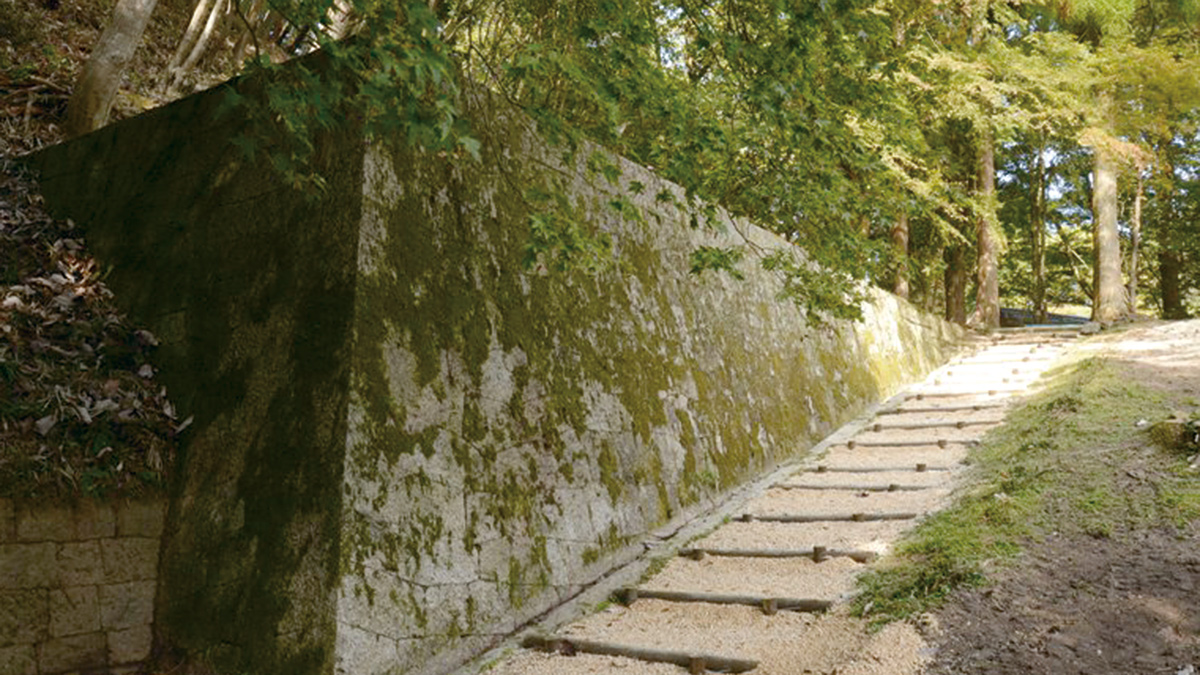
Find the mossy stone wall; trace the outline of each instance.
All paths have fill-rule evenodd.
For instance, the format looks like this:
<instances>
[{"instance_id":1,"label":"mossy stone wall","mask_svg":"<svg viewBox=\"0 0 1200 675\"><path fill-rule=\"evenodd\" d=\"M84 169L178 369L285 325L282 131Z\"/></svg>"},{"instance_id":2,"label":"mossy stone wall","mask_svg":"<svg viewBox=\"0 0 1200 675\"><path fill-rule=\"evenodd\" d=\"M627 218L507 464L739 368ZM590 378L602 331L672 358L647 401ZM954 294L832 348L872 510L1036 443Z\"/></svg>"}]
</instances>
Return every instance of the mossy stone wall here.
<instances>
[{"instance_id":1,"label":"mossy stone wall","mask_svg":"<svg viewBox=\"0 0 1200 675\"><path fill-rule=\"evenodd\" d=\"M73 218L83 229L90 249L110 273L108 280L123 306L162 341L155 358L182 419L194 415L175 473L162 551L156 607L156 640L167 651L198 657L229 673L327 673L333 671L341 499L361 184L362 144L350 138L321 137L321 170L332 187L320 200L307 199L279 182L269 166L246 162L231 142L245 124L237 115L220 115L221 93L215 89L42 152L33 158L48 206L57 216Z\"/></svg>"},{"instance_id":2,"label":"mossy stone wall","mask_svg":"<svg viewBox=\"0 0 1200 675\"><path fill-rule=\"evenodd\" d=\"M318 138L328 192L315 202L282 187L265 166L244 164L228 141L241 124L231 117L209 124L219 94L209 92L39 155L48 204L82 224L129 309L164 340L161 369L184 414L197 416L171 497L157 608L159 646L201 657L225 673L443 673L633 555L649 532L701 509L731 488L804 451L859 411L943 362L957 333L885 293L873 292L862 323L811 328L794 306L776 299L780 283L748 257L741 282L723 274L689 275L688 254L697 246L751 242L761 251L787 245L773 235L717 214L710 219L680 207L685 195L647 170L585 146L571 158L543 143L526 118L481 95L469 104L484 159L456 159L351 136ZM530 216L546 208L530 201L529 188L548 188L567 197L558 214L610 235L618 262L593 274L525 263ZM601 155L621 170L617 178L586 169Z\"/></svg>"}]
</instances>

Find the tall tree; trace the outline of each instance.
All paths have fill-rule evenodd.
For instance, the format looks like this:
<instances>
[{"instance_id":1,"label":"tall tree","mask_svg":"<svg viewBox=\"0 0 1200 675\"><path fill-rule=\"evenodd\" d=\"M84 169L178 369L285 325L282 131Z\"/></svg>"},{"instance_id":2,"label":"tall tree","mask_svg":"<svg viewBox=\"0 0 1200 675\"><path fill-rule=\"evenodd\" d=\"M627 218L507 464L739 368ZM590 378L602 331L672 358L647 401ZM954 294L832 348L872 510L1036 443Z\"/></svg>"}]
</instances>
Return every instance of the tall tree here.
<instances>
[{"instance_id":1,"label":"tall tree","mask_svg":"<svg viewBox=\"0 0 1200 675\"><path fill-rule=\"evenodd\" d=\"M993 203L995 198L995 153L994 140L989 130L980 141L978 189L978 195L984 206L977 217L977 290L976 308L971 323L981 328L992 329L1000 327L999 278L998 274L1000 245Z\"/></svg>"},{"instance_id":2,"label":"tall tree","mask_svg":"<svg viewBox=\"0 0 1200 675\"><path fill-rule=\"evenodd\" d=\"M1092 320L1108 323L1122 318L1126 315L1127 305L1121 274L1122 270L1118 227L1117 178L1118 168L1111 151L1097 146L1094 152L1093 205L1095 259L1093 289L1094 302L1092 314Z\"/></svg>"},{"instance_id":3,"label":"tall tree","mask_svg":"<svg viewBox=\"0 0 1200 675\"><path fill-rule=\"evenodd\" d=\"M891 230L891 240L897 260L895 275L893 281L893 291L897 296L907 299L909 295L909 269L908 253L909 239L909 218L906 211L901 210L893 223Z\"/></svg>"}]
</instances>

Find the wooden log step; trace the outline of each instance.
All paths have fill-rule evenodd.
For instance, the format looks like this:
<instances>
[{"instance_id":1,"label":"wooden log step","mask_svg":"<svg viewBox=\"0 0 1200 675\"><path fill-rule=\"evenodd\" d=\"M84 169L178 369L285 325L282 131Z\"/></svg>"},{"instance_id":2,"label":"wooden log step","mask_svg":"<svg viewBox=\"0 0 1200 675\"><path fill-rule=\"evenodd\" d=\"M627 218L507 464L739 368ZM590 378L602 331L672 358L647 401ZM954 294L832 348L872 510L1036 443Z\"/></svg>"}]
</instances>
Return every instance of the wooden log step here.
<instances>
[{"instance_id":1,"label":"wooden log step","mask_svg":"<svg viewBox=\"0 0 1200 675\"><path fill-rule=\"evenodd\" d=\"M1000 422L996 420L961 420L959 421L929 422L917 422L905 424L897 423L884 423L878 422L865 428L864 431L879 432L890 430L950 428L963 429L969 426L996 425Z\"/></svg>"},{"instance_id":2,"label":"wooden log step","mask_svg":"<svg viewBox=\"0 0 1200 675\"><path fill-rule=\"evenodd\" d=\"M1011 363L1052 362L1056 357L1052 355L1037 357L1027 354L1019 359L1011 358L992 358L986 359L954 361L947 364L952 370L960 367L983 366L992 366Z\"/></svg>"},{"instance_id":3,"label":"wooden log step","mask_svg":"<svg viewBox=\"0 0 1200 675\"><path fill-rule=\"evenodd\" d=\"M961 398L1006 395L1020 393L1024 393L1027 389L1024 387L998 387L992 389L977 391L933 391L916 393L908 399L920 401L928 399Z\"/></svg>"},{"instance_id":4,"label":"wooden log step","mask_svg":"<svg viewBox=\"0 0 1200 675\"><path fill-rule=\"evenodd\" d=\"M936 439L913 441L860 441L852 439L846 442L846 446L851 449L858 447L909 447L936 446L940 448L946 448L949 444L970 445L974 445L979 442L974 439Z\"/></svg>"},{"instance_id":5,"label":"wooden log step","mask_svg":"<svg viewBox=\"0 0 1200 675\"><path fill-rule=\"evenodd\" d=\"M1081 331L1086 324L1084 323L1064 323L1054 324L1030 324L1021 326L1003 327L996 328L996 333L1004 334L1040 333L1051 332L1060 332L1077 333Z\"/></svg>"},{"instance_id":6,"label":"wooden log step","mask_svg":"<svg viewBox=\"0 0 1200 675\"><path fill-rule=\"evenodd\" d=\"M792 514L768 515L742 514L739 520L746 522L813 523L820 522L869 522L876 521L909 520L917 518L919 514L907 512L895 512L891 513L862 513L818 515Z\"/></svg>"},{"instance_id":7,"label":"wooden log step","mask_svg":"<svg viewBox=\"0 0 1200 675\"><path fill-rule=\"evenodd\" d=\"M880 410L876 415L915 414L953 412L980 411L1005 408L1007 404L1001 403L982 403L982 404L947 406L932 406L907 408L899 407Z\"/></svg>"},{"instance_id":8,"label":"wooden log step","mask_svg":"<svg viewBox=\"0 0 1200 675\"><path fill-rule=\"evenodd\" d=\"M657 649L568 637L540 635L530 635L521 642L524 648L570 656L579 653L630 658L646 662L674 664L687 669L689 673L696 674L710 672L743 673L757 668L758 662L754 660L703 653Z\"/></svg>"},{"instance_id":9,"label":"wooden log step","mask_svg":"<svg viewBox=\"0 0 1200 675\"><path fill-rule=\"evenodd\" d=\"M771 597L733 594L721 594L687 591L678 591L627 587L620 590L617 595L624 604L631 604L639 599L653 599L679 603L695 602L760 607L768 614L773 614L777 611L822 612L828 610L834 603L828 600Z\"/></svg>"},{"instance_id":10,"label":"wooden log step","mask_svg":"<svg viewBox=\"0 0 1200 675\"><path fill-rule=\"evenodd\" d=\"M930 466L925 463L918 463L914 465L890 467L877 466L867 467L842 467L823 465L819 465L813 469L809 469L808 472L817 473L882 473L914 471L919 473L926 472L940 472L951 471L952 467Z\"/></svg>"},{"instance_id":11,"label":"wooden log step","mask_svg":"<svg viewBox=\"0 0 1200 675\"><path fill-rule=\"evenodd\" d=\"M1077 339L1078 335L1066 335L1048 334L1050 335L1028 336L1009 336L985 340L983 344L988 344L994 346L1038 344L1036 345L1055 346L1065 344Z\"/></svg>"},{"instance_id":12,"label":"wooden log step","mask_svg":"<svg viewBox=\"0 0 1200 675\"><path fill-rule=\"evenodd\" d=\"M682 548L679 552L680 556L698 560L706 556L727 557L774 558L808 558L817 562L836 557L846 557L861 563L868 563L874 561L879 555L873 551L830 549L820 546L807 549L720 549L697 547Z\"/></svg>"},{"instance_id":13,"label":"wooden log step","mask_svg":"<svg viewBox=\"0 0 1200 675\"><path fill-rule=\"evenodd\" d=\"M885 485L861 485L831 484L827 485L817 484L803 484L782 482L774 484L770 487L779 489L794 490L832 490L862 492L885 492L922 491L942 486L928 485L924 486L904 485L893 483Z\"/></svg>"}]
</instances>

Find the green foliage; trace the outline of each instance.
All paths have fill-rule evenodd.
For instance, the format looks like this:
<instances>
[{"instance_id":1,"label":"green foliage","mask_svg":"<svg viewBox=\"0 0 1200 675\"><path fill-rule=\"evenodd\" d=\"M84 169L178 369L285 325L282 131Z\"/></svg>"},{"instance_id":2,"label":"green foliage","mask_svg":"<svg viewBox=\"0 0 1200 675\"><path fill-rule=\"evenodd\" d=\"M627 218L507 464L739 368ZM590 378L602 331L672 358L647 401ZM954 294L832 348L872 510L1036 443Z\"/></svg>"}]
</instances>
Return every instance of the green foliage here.
<instances>
[{"instance_id":1,"label":"green foliage","mask_svg":"<svg viewBox=\"0 0 1200 675\"><path fill-rule=\"evenodd\" d=\"M264 153L293 187L320 191L323 180L309 171L315 131L359 128L369 137L401 137L426 150L463 162L482 152L481 134L464 121L471 90L483 85L523 109L572 164L587 139L649 167L684 187L695 226L706 220L694 204L717 204L804 247L808 265L769 263L788 283L784 294L812 312L852 317L856 283L887 279L902 264L911 271L914 291L927 306L940 302L943 251L949 246L972 246L978 220L1013 238L1031 189L1002 191L999 203L976 196L978 140L994 137L1001 166L1036 135L1056 157L1077 153L1082 130L1132 149L1195 143L1182 119L1200 100L1192 67L1198 46L1194 4L1158 0L1101 0L1043 5L984 2L961 5L865 0L799 4L768 0L567 0L563 2L496 0L442 2L351 0L353 39L333 40L330 0L294 0L278 7L294 26L311 30L321 51L285 68L258 59L249 68L261 96L250 108L256 123L238 145L249 155ZM531 249L561 263L578 250L592 269L604 243L585 244L586 230L550 199L549 210L533 220ZM902 211L914 229L907 263L877 244ZM621 171L605 154L589 150L580 163L596 185L617 185ZM1149 226L1147 246L1176 245L1178 226ZM1055 264L1052 284L1075 285L1078 266ZM619 217L637 220L642 216L618 197L609 205ZM703 269L723 268L711 251L699 251L693 260ZM1073 182L1073 200L1089 212L1087 184ZM1027 279L1019 262L1005 271L1009 281ZM1099 90L1113 92L1114 106L1097 106ZM1015 252L1028 268L1029 252L1017 235ZM1192 283L1197 265L1186 262L1184 283ZM1053 232L1064 227L1062 218L1045 223ZM1165 193L1152 191L1147 207Z\"/></svg>"},{"instance_id":2,"label":"green foliage","mask_svg":"<svg viewBox=\"0 0 1200 675\"><path fill-rule=\"evenodd\" d=\"M744 279L744 275L736 268L743 258L745 252L742 248L701 246L691 252L690 257L690 270L692 274L699 274L705 271L723 271L736 279Z\"/></svg>"},{"instance_id":3,"label":"green foliage","mask_svg":"<svg viewBox=\"0 0 1200 675\"><path fill-rule=\"evenodd\" d=\"M564 272L574 269L580 269L594 273L610 267L613 263L611 238L606 233L597 233L584 214L571 203L564 190L528 189L525 195L527 201L535 208L529 217L530 235L525 251L524 265L528 268L536 268Z\"/></svg>"}]
</instances>

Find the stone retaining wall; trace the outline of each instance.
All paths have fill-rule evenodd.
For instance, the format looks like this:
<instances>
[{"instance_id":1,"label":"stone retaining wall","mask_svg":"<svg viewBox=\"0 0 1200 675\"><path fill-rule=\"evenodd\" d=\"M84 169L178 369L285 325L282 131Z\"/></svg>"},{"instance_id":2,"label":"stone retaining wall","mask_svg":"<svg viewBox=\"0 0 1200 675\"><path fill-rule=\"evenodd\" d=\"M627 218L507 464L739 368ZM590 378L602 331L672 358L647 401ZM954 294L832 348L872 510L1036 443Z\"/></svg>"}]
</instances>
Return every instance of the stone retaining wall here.
<instances>
[{"instance_id":1,"label":"stone retaining wall","mask_svg":"<svg viewBox=\"0 0 1200 675\"><path fill-rule=\"evenodd\" d=\"M179 411L195 418L181 447L155 606L155 648L197 659L219 674L444 674L642 552L642 540L709 507L730 490L807 450L837 426L945 361L961 333L882 291L871 290L862 321L813 326L800 308L779 300L782 280L761 266L761 253L804 254L768 232L691 202L681 188L595 146L581 146L571 159L542 140L530 119L482 92L465 104L481 146L479 160L416 151L400 139L369 141L353 128L312 138L325 190L305 195L288 188L265 160L246 160L232 140L252 131L214 89L35 155L48 207L80 224L125 310L163 341L155 357ZM614 259L591 270L546 258L529 265L533 227L549 221L573 224L611 243ZM738 276L690 273L690 254L700 246L746 247ZM100 633L95 620L80 635Z\"/></svg>"},{"instance_id":2,"label":"stone retaining wall","mask_svg":"<svg viewBox=\"0 0 1200 675\"><path fill-rule=\"evenodd\" d=\"M73 506L22 505L0 498L0 675L38 675L82 671L123 673L136 671L149 654L160 535L163 527L164 503L160 500L101 503L84 502Z\"/></svg>"}]
</instances>

